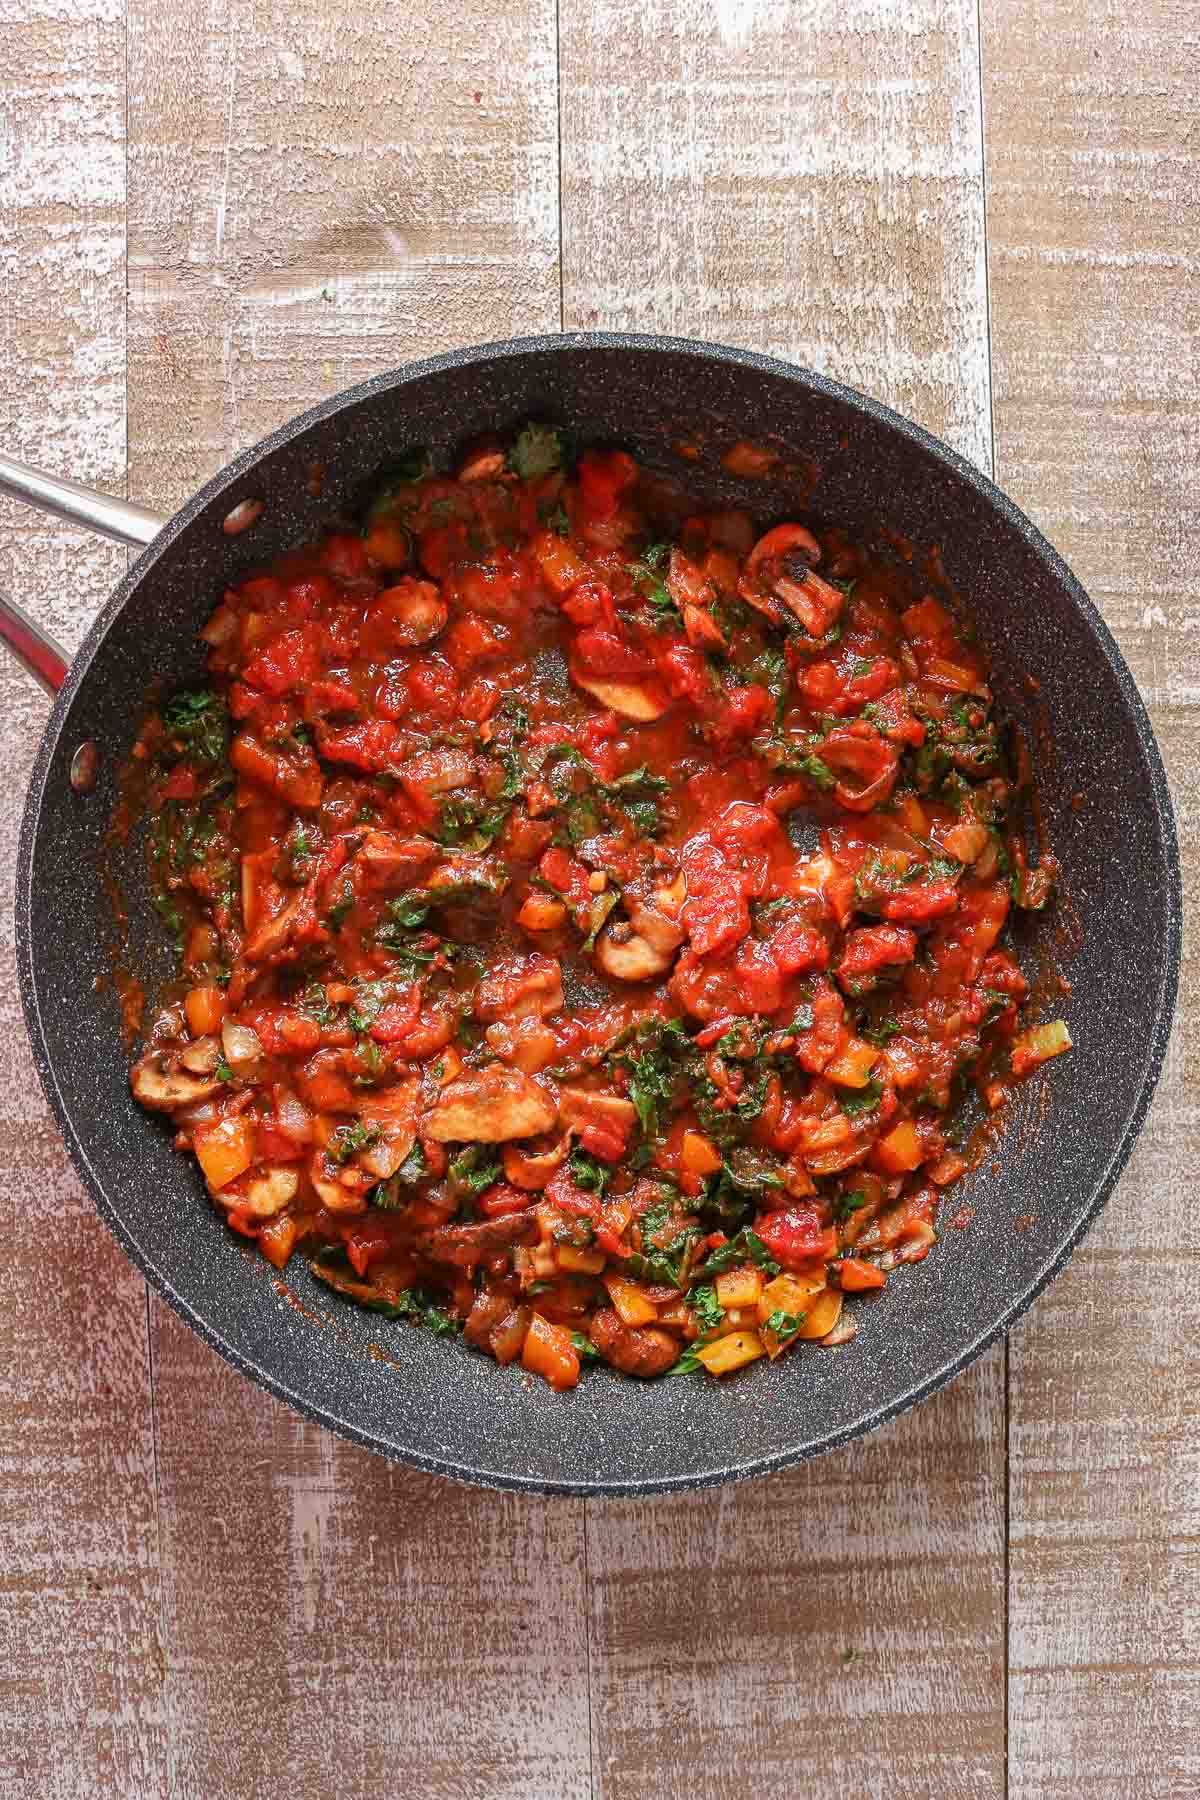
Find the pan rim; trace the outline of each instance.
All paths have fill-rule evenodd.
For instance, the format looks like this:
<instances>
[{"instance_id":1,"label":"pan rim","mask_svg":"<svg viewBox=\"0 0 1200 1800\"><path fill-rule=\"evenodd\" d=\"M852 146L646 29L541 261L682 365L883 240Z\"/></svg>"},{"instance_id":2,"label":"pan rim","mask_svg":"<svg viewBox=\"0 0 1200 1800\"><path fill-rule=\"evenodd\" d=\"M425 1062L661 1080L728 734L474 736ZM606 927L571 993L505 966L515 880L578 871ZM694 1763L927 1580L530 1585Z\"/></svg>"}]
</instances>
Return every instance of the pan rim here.
<instances>
[{"instance_id":1,"label":"pan rim","mask_svg":"<svg viewBox=\"0 0 1200 1800\"><path fill-rule=\"evenodd\" d=\"M1062 1268L1107 1202L1140 1133L1165 1060L1177 994L1182 934L1182 878L1175 821L1166 773L1144 700L1103 617L1058 552L1007 495L957 451L882 403L824 375L760 352L691 339L642 333L590 332L543 334L454 349L374 376L317 404L239 454L196 492L133 563L89 629L54 702L31 771L19 837L15 897L16 953L23 1011L36 1068L71 1158L99 1212L130 1259L167 1303L231 1366L302 1415L391 1461L477 1486L529 1494L610 1497L690 1491L773 1473L837 1448L909 1411L971 1365L1019 1319ZM169 1273L131 1236L77 1133L51 1063L41 1017L33 955L33 864L40 814L50 766L74 700L113 623L150 569L204 511L266 456L362 401L440 372L537 354L591 349L658 355L667 352L758 371L848 406L890 429L931 456L1004 520L1067 593L1113 673L1139 744L1150 792L1154 825L1170 879L1165 893L1162 961L1145 1072L1126 1129L1074 1222L1055 1252L995 1319L921 1381L822 1439L700 1473L550 1481L508 1470L486 1469L414 1448L399 1448L296 1391L226 1339L175 1286Z\"/></svg>"}]
</instances>

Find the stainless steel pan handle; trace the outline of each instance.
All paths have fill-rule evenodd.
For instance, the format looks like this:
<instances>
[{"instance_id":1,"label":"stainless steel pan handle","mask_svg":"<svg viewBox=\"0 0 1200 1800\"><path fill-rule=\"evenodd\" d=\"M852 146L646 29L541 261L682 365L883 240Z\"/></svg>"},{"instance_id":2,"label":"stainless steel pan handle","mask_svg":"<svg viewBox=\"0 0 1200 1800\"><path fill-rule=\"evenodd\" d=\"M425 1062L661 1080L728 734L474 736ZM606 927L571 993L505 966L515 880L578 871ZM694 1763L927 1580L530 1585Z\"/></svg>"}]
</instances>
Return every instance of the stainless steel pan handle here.
<instances>
[{"instance_id":1,"label":"stainless steel pan handle","mask_svg":"<svg viewBox=\"0 0 1200 1800\"><path fill-rule=\"evenodd\" d=\"M140 548L150 543L166 522L147 509L127 501L96 492L73 480L44 474L0 453L0 491L41 511L88 528L121 543ZM51 694L61 687L71 660L64 649L14 602L0 593L0 640Z\"/></svg>"}]
</instances>

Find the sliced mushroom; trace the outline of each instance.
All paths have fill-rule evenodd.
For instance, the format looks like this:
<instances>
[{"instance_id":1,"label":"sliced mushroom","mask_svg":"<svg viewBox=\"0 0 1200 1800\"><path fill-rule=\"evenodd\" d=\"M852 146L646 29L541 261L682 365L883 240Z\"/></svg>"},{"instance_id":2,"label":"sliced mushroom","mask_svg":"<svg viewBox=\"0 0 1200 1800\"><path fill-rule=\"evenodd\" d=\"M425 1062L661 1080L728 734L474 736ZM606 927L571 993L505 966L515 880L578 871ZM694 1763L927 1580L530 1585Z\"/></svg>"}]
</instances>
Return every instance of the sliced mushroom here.
<instances>
[{"instance_id":1,"label":"sliced mushroom","mask_svg":"<svg viewBox=\"0 0 1200 1800\"><path fill-rule=\"evenodd\" d=\"M376 605L387 610L396 622L396 635L406 643L413 645L423 644L431 640L443 630L448 620L448 609L435 583L410 577L406 577L379 595Z\"/></svg>"},{"instance_id":2,"label":"sliced mushroom","mask_svg":"<svg viewBox=\"0 0 1200 1800\"><path fill-rule=\"evenodd\" d=\"M691 645L702 650L724 651L727 647L727 640L707 609L697 604L685 603L681 609L686 634Z\"/></svg>"},{"instance_id":3,"label":"sliced mushroom","mask_svg":"<svg viewBox=\"0 0 1200 1800\"><path fill-rule=\"evenodd\" d=\"M480 1020L493 1021L502 1018L514 1020L530 1017L546 1017L560 1010L564 1001L560 962L556 958L535 954L524 968L517 962L504 965L493 975L482 980L477 991L475 1010Z\"/></svg>"},{"instance_id":4,"label":"sliced mushroom","mask_svg":"<svg viewBox=\"0 0 1200 1800\"><path fill-rule=\"evenodd\" d=\"M779 601L784 604L811 637L822 637L833 624L844 603L844 593L814 573L811 565L821 559L821 548L811 532L795 523L775 527L758 540L747 559L746 574L738 585L742 598L769 618L780 621Z\"/></svg>"},{"instance_id":5,"label":"sliced mushroom","mask_svg":"<svg viewBox=\"0 0 1200 1800\"><path fill-rule=\"evenodd\" d=\"M554 1032L535 1015L510 1019L502 1019L488 1025L484 1037L496 1056L527 1074L535 1075L559 1059L559 1047Z\"/></svg>"},{"instance_id":6,"label":"sliced mushroom","mask_svg":"<svg viewBox=\"0 0 1200 1800\"><path fill-rule=\"evenodd\" d=\"M564 1126L580 1128L597 1123L608 1124L623 1136L637 1121L637 1109L633 1102L612 1094L598 1093L576 1087L562 1087L559 1100L560 1121Z\"/></svg>"},{"instance_id":7,"label":"sliced mushroom","mask_svg":"<svg viewBox=\"0 0 1200 1800\"><path fill-rule=\"evenodd\" d=\"M468 484L481 481L498 479L505 472L506 456L504 449L493 439L486 439L471 447L465 452L460 462L456 478L458 482Z\"/></svg>"},{"instance_id":8,"label":"sliced mushroom","mask_svg":"<svg viewBox=\"0 0 1200 1800\"><path fill-rule=\"evenodd\" d=\"M469 897L479 898L503 893L511 880L500 859L479 853L463 852L432 870L425 884L429 898L435 903Z\"/></svg>"},{"instance_id":9,"label":"sliced mushroom","mask_svg":"<svg viewBox=\"0 0 1200 1800\"><path fill-rule=\"evenodd\" d=\"M842 590L827 582L810 569L802 582L781 573L772 584L773 592L788 607L810 637L821 638L832 628L844 606L845 596Z\"/></svg>"},{"instance_id":10,"label":"sliced mushroom","mask_svg":"<svg viewBox=\"0 0 1200 1800\"><path fill-rule=\"evenodd\" d=\"M328 1178L324 1153L319 1150L310 1160L309 1173L312 1184L322 1205L331 1213L343 1215L356 1215L368 1210L365 1195L343 1186L341 1182Z\"/></svg>"},{"instance_id":11,"label":"sliced mushroom","mask_svg":"<svg viewBox=\"0 0 1200 1800\"><path fill-rule=\"evenodd\" d=\"M368 833L359 850L356 859L362 868L367 887L381 891L392 886L407 887L422 868L435 859L440 849L428 839L386 830L374 830Z\"/></svg>"},{"instance_id":12,"label":"sliced mushroom","mask_svg":"<svg viewBox=\"0 0 1200 1800\"><path fill-rule=\"evenodd\" d=\"M617 714L638 722L652 722L663 716L669 708L670 699L665 689L654 679L638 682L603 679L583 675L573 667L570 674L575 685Z\"/></svg>"},{"instance_id":13,"label":"sliced mushroom","mask_svg":"<svg viewBox=\"0 0 1200 1800\"><path fill-rule=\"evenodd\" d=\"M570 1148L572 1134L568 1131L555 1146L541 1152L525 1153L509 1143L502 1154L505 1179L512 1185L524 1191L534 1192L542 1189L564 1164Z\"/></svg>"},{"instance_id":14,"label":"sliced mushroom","mask_svg":"<svg viewBox=\"0 0 1200 1800\"><path fill-rule=\"evenodd\" d=\"M784 556L799 557L812 564L821 560L821 547L811 532L797 524L789 523L773 527L757 540L747 557L747 570L753 576L765 562L781 560Z\"/></svg>"},{"instance_id":15,"label":"sliced mushroom","mask_svg":"<svg viewBox=\"0 0 1200 1800\"><path fill-rule=\"evenodd\" d=\"M613 979L633 983L653 980L670 970L675 950L682 939L682 935L668 948L661 948L634 928L628 921L618 921L605 928L596 942L594 957L598 966Z\"/></svg>"},{"instance_id":16,"label":"sliced mushroom","mask_svg":"<svg viewBox=\"0 0 1200 1800\"><path fill-rule=\"evenodd\" d=\"M497 1065L462 1075L443 1090L427 1118L424 1131L436 1142L478 1142L495 1143L535 1136L551 1130L557 1121L557 1105L549 1093L531 1078L514 1069Z\"/></svg>"},{"instance_id":17,"label":"sliced mushroom","mask_svg":"<svg viewBox=\"0 0 1200 1800\"><path fill-rule=\"evenodd\" d=\"M287 944L305 895L299 894L275 917L266 921L255 933L247 944L244 953L245 960L249 962L260 962L277 953Z\"/></svg>"},{"instance_id":18,"label":"sliced mushroom","mask_svg":"<svg viewBox=\"0 0 1200 1800\"><path fill-rule=\"evenodd\" d=\"M629 1375L648 1378L663 1374L678 1360L682 1349L679 1341L659 1327L632 1328L623 1324L614 1309L605 1309L596 1313L591 1322L589 1336L597 1351L612 1366Z\"/></svg>"},{"instance_id":19,"label":"sliced mushroom","mask_svg":"<svg viewBox=\"0 0 1200 1800\"><path fill-rule=\"evenodd\" d=\"M246 1178L244 1187L239 1182L235 1189L213 1190L213 1198L229 1209L247 1210L259 1218L270 1218L284 1210L296 1196L299 1186L299 1176L294 1167L279 1166L259 1171Z\"/></svg>"},{"instance_id":20,"label":"sliced mushroom","mask_svg":"<svg viewBox=\"0 0 1200 1800\"><path fill-rule=\"evenodd\" d=\"M627 909L636 933L661 953L673 953L683 941L685 933L678 921L679 901L666 890L659 890L649 903L642 904L633 900L627 901Z\"/></svg>"},{"instance_id":21,"label":"sliced mushroom","mask_svg":"<svg viewBox=\"0 0 1200 1800\"><path fill-rule=\"evenodd\" d=\"M194 1075L210 1075L215 1071L221 1051L221 1044L216 1036L205 1036L190 1043L180 1056L180 1064Z\"/></svg>"},{"instance_id":22,"label":"sliced mushroom","mask_svg":"<svg viewBox=\"0 0 1200 1800\"><path fill-rule=\"evenodd\" d=\"M198 1105L215 1095L222 1087L219 1079L191 1073L181 1068L167 1068L165 1052L161 1048L147 1051L131 1071L131 1085L135 1096L146 1108L169 1112Z\"/></svg>"},{"instance_id":23,"label":"sliced mushroom","mask_svg":"<svg viewBox=\"0 0 1200 1800\"><path fill-rule=\"evenodd\" d=\"M474 1223L442 1226L429 1233L422 1246L431 1258L457 1266L469 1268L485 1258L499 1254L518 1244L529 1245L536 1240L538 1233L537 1222L533 1210Z\"/></svg>"},{"instance_id":24,"label":"sliced mushroom","mask_svg":"<svg viewBox=\"0 0 1200 1800\"><path fill-rule=\"evenodd\" d=\"M429 799L450 791L470 785L474 778L474 760L466 750L445 748L423 753L406 761L399 770L399 775L405 786Z\"/></svg>"},{"instance_id":25,"label":"sliced mushroom","mask_svg":"<svg viewBox=\"0 0 1200 1800\"><path fill-rule=\"evenodd\" d=\"M362 1122L380 1131L380 1140L356 1159L360 1166L379 1179L386 1179L398 1169L410 1153L416 1140L416 1128L420 1099L421 1081L413 1080L395 1087L366 1095L356 1110Z\"/></svg>"}]
</instances>

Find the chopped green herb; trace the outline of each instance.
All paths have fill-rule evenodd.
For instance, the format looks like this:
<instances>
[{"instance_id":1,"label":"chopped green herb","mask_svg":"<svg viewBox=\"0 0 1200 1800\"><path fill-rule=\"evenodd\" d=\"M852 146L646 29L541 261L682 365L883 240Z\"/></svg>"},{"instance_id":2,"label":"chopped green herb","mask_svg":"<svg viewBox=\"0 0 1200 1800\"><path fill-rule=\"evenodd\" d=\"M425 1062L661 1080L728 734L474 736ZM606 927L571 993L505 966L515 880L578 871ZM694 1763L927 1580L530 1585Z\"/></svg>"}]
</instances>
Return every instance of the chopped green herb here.
<instances>
[{"instance_id":1,"label":"chopped green herb","mask_svg":"<svg viewBox=\"0 0 1200 1800\"><path fill-rule=\"evenodd\" d=\"M619 903L621 896L621 891L614 883L592 898L589 920L589 930L582 947L585 952L592 951L599 933L609 916Z\"/></svg>"},{"instance_id":2,"label":"chopped green herb","mask_svg":"<svg viewBox=\"0 0 1200 1800\"><path fill-rule=\"evenodd\" d=\"M800 758L797 766L798 772L808 777L822 791L831 791L836 784L836 778L825 762L813 753Z\"/></svg>"},{"instance_id":3,"label":"chopped green herb","mask_svg":"<svg viewBox=\"0 0 1200 1800\"><path fill-rule=\"evenodd\" d=\"M500 1179L502 1171L500 1162L490 1155L490 1146L476 1145L467 1146L449 1165L448 1172L452 1182L472 1195L480 1194Z\"/></svg>"},{"instance_id":4,"label":"chopped green herb","mask_svg":"<svg viewBox=\"0 0 1200 1800\"><path fill-rule=\"evenodd\" d=\"M625 1261L625 1266L635 1278L657 1282L677 1288L683 1286L683 1272L691 1250L702 1234L699 1227L692 1225L684 1226L675 1219L673 1201L664 1200L645 1210L638 1222L641 1240L641 1251L632 1253ZM660 1241L666 1235L666 1244Z\"/></svg>"},{"instance_id":5,"label":"chopped green herb","mask_svg":"<svg viewBox=\"0 0 1200 1800\"><path fill-rule=\"evenodd\" d=\"M669 624L682 624L682 619L667 587L661 578L660 571L670 555L670 546L665 543L654 543L647 547L640 558L627 564L627 570L640 597L657 616L654 623L660 627Z\"/></svg>"},{"instance_id":6,"label":"chopped green herb","mask_svg":"<svg viewBox=\"0 0 1200 1800\"><path fill-rule=\"evenodd\" d=\"M156 910L173 937L178 950L183 951L183 921L177 906L167 892L159 890L154 893L153 902Z\"/></svg>"},{"instance_id":7,"label":"chopped green herb","mask_svg":"<svg viewBox=\"0 0 1200 1800\"><path fill-rule=\"evenodd\" d=\"M725 1310L717 1298L715 1286L710 1283L703 1283L693 1289L690 1296L690 1304L695 1312L702 1331L706 1333L716 1329L725 1315Z\"/></svg>"},{"instance_id":8,"label":"chopped green herb","mask_svg":"<svg viewBox=\"0 0 1200 1800\"><path fill-rule=\"evenodd\" d=\"M568 1161L569 1172L578 1187L603 1195L611 1174L610 1168L583 1149L577 1148L571 1151Z\"/></svg>"},{"instance_id":9,"label":"chopped green herb","mask_svg":"<svg viewBox=\"0 0 1200 1800\"><path fill-rule=\"evenodd\" d=\"M500 761L504 770L504 779L497 796L502 799L514 800L523 794L525 785L525 775L520 757L516 751L511 749L500 752Z\"/></svg>"},{"instance_id":10,"label":"chopped green herb","mask_svg":"<svg viewBox=\"0 0 1200 1800\"><path fill-rule=\"evenodd\" d=\"M860 1117L876 1110L882 1097L882 1088L876 1080L869 1080L865 1086L857 1090L845 1091L841 1094L839 1102L842 1111L851 1118Z\"/></svg>"},{"instance_id":11,"label":"chopped green herb","mask_svg":"<svg viewBox=\"0 0 1200 1800\"><path fill-rule=\"evenodd\" d=\"M406 929L421 927L426 920L431 902L415 898L411 895L388 902L387 912L396 925Z\"/></svg>"},{"instance_id":12,"label":"chopped green herb","mask_svg":"<svg viewBox=\"0 0 1200 1800\"><path fill-rule=\"evenodd\" d=\"M649 790L655 792L669 792L670 784L668 778L652 773L647 765L643 764L637 768L622 775L607 783L598 784L601 792L608 798L618 798L631 790Z\"/></svg>"},{"instance_id":13,"label":"chopped green herb","mask_svg":"<svg viewBox=\"0 0 1200 1800\"><path fill-rule=\"evenodd\" d=\"M762 651L756 659L742 671L746 680L764 687L771 693L775 700L777 722L782 719L791 685L790 671L785 654L777 649L769 648Z\"/></svg>"},{"instance_id":14,"label":"chopped green herb","mask_svg":"<svg viewBox=\"0 0 1200 1800\"><path fill-rule=\"evenodd\" d=\"M388 993L387 984L379 982L358 984L354 1004L347 1016L347 1023L358 1036L366 1034L379 1015Z\"/></svg>"},{"instance_id":15,"label":"chopped green herb","mask_svg":"<svg viewBox=\"0 0 1200 1800\"><path fill-rule=\"evenodd\" d=\"M765 1164L756 1165L753 1151L733 1149L720 1169L706 1177L704 1196L697 1205L706 1220L727 1231L736 1231L763 1205L763 1189L782 1186L782 1177L776 1169Z\"/></svg>"},{"instance_id":16,"label":"chopped green herb","mask_svg":"<svg viewBox=\"0 0 1200 1800\"><path fill-rule=\"evenodd\" d=\"M402 1188L410 1187L428 1178L429 1168L422 1146L418 1140L398 1169L385 1181L378 1183L368 1194L369 1203L384 1210L398 1210L408 1204L409 1196L401 1192Z\"/></svg>"},{"instance_id":17,"label":"chopped green herb","mask_svg":"<svg viewBox=\"0 0 1200 1800\"><path fill-rule=\"evenodd\" d=\"M369 1125L358 1119L353 1125L342 1125L335 1130L327 1147L327 1152L331 1160L341 1165L347 1163L353 1156L377 1143L382 1135L378 1125Z\"/></svg>"},{"instance_id":18,"label":"chopped green herb","mask_svg":"<svg viewBox=\"0 0 1200 1800\"><path fill-rule=\"evenodd\" d=\"M502 832L511 812L511 801L501 800L490 803L479 793L470 790L448 796L442 804L435 835L444 844L478 850L487 849Z\"/></svg>"},{"instance_id":19,"label":"chopped green herb","mask_svg":"<svg viewBox=\"0 0 1200 1800\"><path fill-rule=\"evenodd\" d=\"M523 480L533 480L548 474L562 466L562 445L559 432L552 427L531 423L519 433L509 453L509 466Z\"/></svg>"},{"instance_id":20,"label":"chopped green herb","mask_svg":"<svg viewBox=\"0 0 1200 1800\"><path fill-rule=\"evenodd\" d=\"M337 899L331 905L324 921L327 929L332 932L337 932L342 926L355 905L355 894L349 878L344 878L340 886Z\"/></svg>"},{"instance_id":21,"label":"chopped green herb","mask_svg":"<svg viewBox=\"0 0 1200 1800\"><path fill-rule=\"evenodd\" d=\"M771 1256L765 1245L755 1232L748 1228L743 1228L726 1244L712 1251L700 1267L693 1271L693 1279L705 1279L751 1259L769 1275L779 1274L780 1265Z\"/></svg>"},{"instance_id":22,"label":"chopped green herb","mask_svg":"<svg viewBox=\"0 0 1200 1800\"><path fill-rule=\"evenodd\" d=\"M769 1062L748 1073L735 1100L730 1105L727 1093L713 1083L705 1069L706 1059L701 1058L692 1071L694 1103L702 1130L723 1148L741 1141L760 1114L765 1103L772 1072Z\"/></svg>"},{"instance_id":23,"label":"chopped green herb","mask_svg":"<svg viewBox=\"0 0 1200 1800\"><path fill-rule=\"evenodd\" d=\"M571 1331L571 1344L582 1360L600 1360L600 1352L587 1336L578 1331Z\"/></svg>"},{"instance_id":24,"label":"chopped green herb","mask_svg":"<svg viewBox=\"0 0 1200 1800\"><path fill-rule=\"evenodd\" d=\"M186 754L201 763L217 763L225 758L229 733L229 716L225 700L210 689L179 692L163 708L163 723L170 737L179 742Z\"/></svg>"},{"instance_id":25,"label":"chopped green herb","mask_svg":"<svg viewBox=\"0 0 1200 1800\"><path fill-rule=\"evenodd\" d=\"M691 1043L681 1022L653 1019L639 1022L631 1042L627 1042L610 1058L613 1069L623 1069L628 1077L628 1098L634 1103L643 1134L650 1139L657 1135L661 1110L674 1096L680 1072L676 1057Z\"/></svg>"},{"instance_id":26,"label":"chopped green herb","mask_svg":"<svg viewBox=\"0 0 1200 1800\"><path fill-rule=\"evenodd\" d=\"M832 1218L837 1223L843 1223L849 1220L855 1212L867 1204L867 1195L862 1189L836 1196L832 1203Z\"/></svg>"}]
</instances>

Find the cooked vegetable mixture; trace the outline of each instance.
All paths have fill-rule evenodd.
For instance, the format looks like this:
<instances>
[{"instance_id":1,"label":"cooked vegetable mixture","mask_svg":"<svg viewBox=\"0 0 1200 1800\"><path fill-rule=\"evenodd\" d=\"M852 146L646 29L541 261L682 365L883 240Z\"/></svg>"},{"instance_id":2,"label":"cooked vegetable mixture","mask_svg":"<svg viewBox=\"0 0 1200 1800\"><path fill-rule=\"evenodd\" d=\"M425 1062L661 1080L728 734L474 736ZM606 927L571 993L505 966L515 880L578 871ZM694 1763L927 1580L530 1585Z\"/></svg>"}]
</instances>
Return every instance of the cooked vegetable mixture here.
<instances>
[{"instance_id":1,"label":"cooked vegetable mixture","mask_svg":"<svg viewBox=\"0 0 1200 1800\"><path fill-rule=\"evenodd\" d=\"M206 626L211 686L173 697L138 742L151 770L151 847L159 906L182 951L184 985L157 1023L131 1078L142 1104L169 1113L227 1220L281 1270L296 1250L337 1294L393 1318L419 1321L568 1389L592 1358L635 1376L728 1371L808 1339L835 1345L853 1334L843 1296L877 1288L933 1245L939 1193L964 1173L968 1106L1002 1108L1012 1083L1071 1046L1062 1022L1021 1028L1027 982L1001 939L1011 907L1045 904L1050 871L1031 868L1010 816L1015 784L981 660L951 613L899 564L787 521L761 534L744 512L698 513L619 450L587 450L571 462L555 430L531 424L511 441L474 444L451 476L415 455L377 498L361 531L338 530L229 590Z\"/></svg>"}]
</instances>

